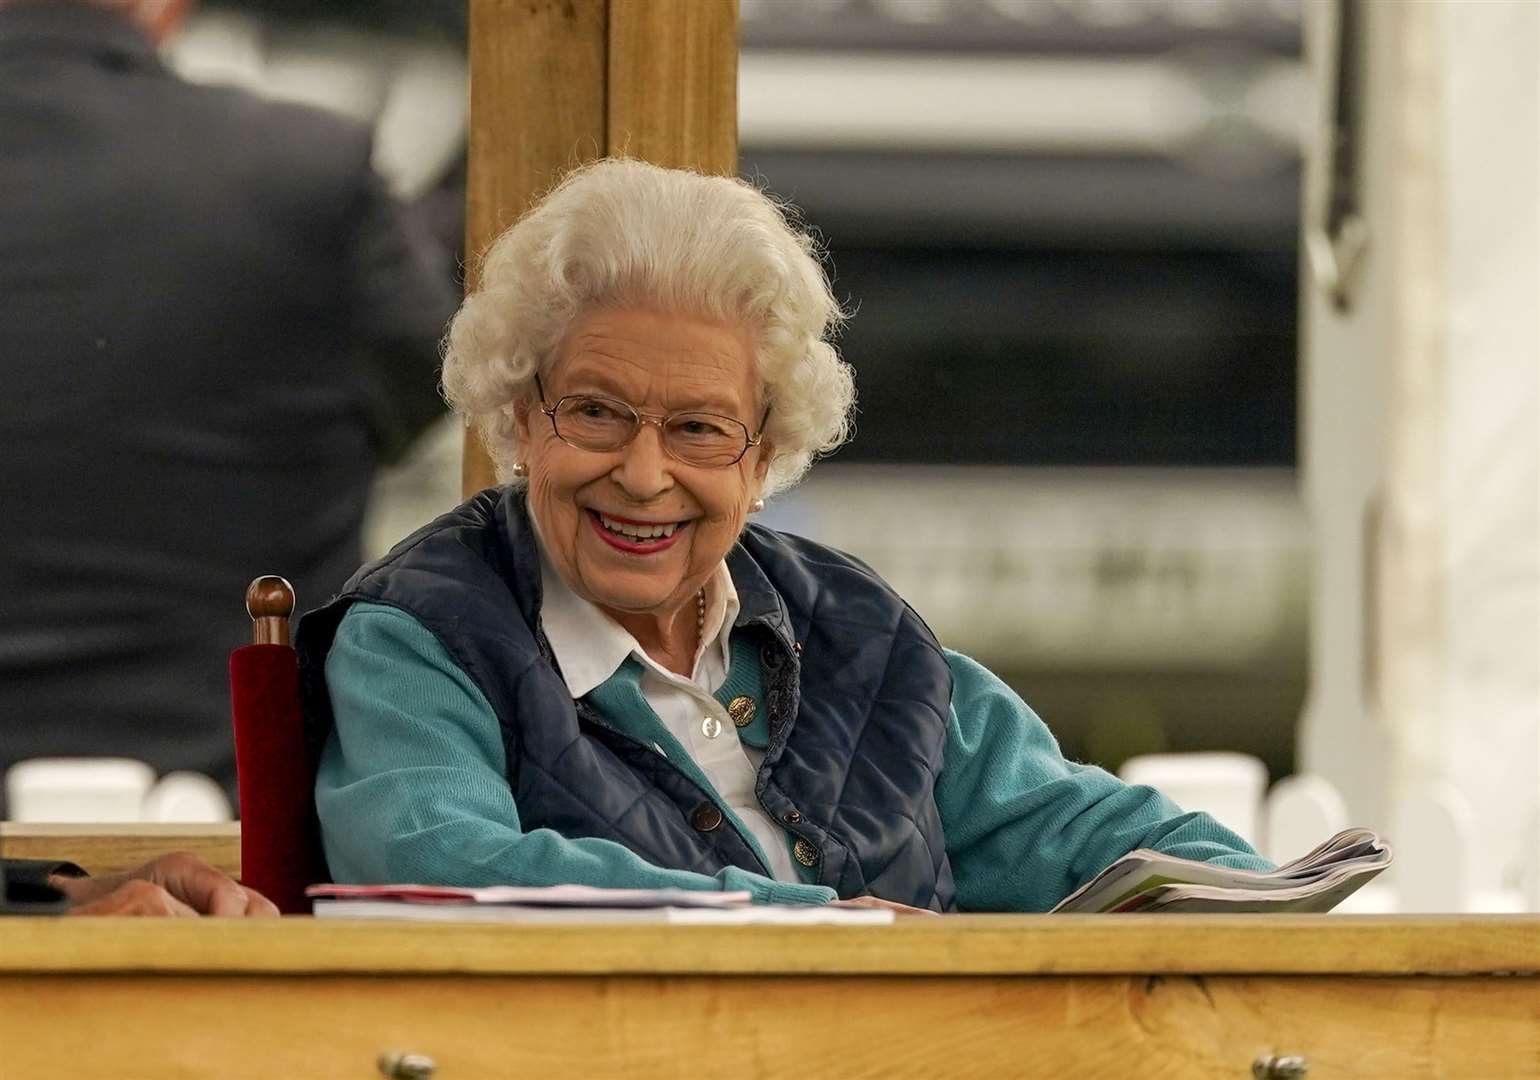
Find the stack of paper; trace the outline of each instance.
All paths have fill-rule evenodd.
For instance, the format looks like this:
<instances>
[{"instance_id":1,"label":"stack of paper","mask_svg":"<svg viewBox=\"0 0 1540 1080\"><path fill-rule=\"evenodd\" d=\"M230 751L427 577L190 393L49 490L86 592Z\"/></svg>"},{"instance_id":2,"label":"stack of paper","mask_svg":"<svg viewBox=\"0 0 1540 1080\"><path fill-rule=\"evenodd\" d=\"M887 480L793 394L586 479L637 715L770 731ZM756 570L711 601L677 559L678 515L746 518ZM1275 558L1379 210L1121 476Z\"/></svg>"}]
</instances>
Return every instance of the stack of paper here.
<instances>
[{"instance_id":1,"label":"stack of paper","mask_svg":"<svg viewBox=\"0 0 1540 1080\"><path fill-rule=\"evenodd\" d=\"M1307 854L1268 873L1235 870L1174 857L1144 848L1125 855L1054 908L1054 912L1202 912L1225 913L1254 912L1323 912L1331 909L1390 865L1393 856L1389 845L1370 830L1358 828L1341 832Z\"/></svg>"},{"instance_id":2,"label":"stack of paper","mask_svg":"<svg viewBox=\"0 0 1540 1080\"><path fill-rule=\"evenodd\" d=\"M643 922L685 924L816 923L869 924L891 923L891 910L754 905L748 892L718 892L672 889L647 890L602 888L579 885L540 887L501 886L478 888L412 885L318 885L307 888L316 917L407 919L437 921L567 923Z\"/></svg>"}]
</instances>

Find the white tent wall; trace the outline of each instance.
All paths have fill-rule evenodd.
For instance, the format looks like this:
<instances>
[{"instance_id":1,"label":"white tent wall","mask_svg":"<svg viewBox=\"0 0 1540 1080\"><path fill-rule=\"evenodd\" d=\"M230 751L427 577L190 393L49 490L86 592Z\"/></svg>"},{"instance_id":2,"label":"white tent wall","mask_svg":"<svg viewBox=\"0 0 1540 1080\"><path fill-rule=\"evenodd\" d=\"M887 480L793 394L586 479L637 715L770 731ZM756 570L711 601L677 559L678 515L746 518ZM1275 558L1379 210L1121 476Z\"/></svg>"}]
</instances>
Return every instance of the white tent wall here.
<instances>
[{"instance_id":1,"label":"white tent wall","mask_svg":"<svg viewBox=\"0 0 1540 1080\"><path fill-rule=\"evenodd\" d=\"M1443 434L1438 455L1442 481L1437 516L1442 532L1437 564L1443 616L1443 697L1436 727L1421 740L1426 755L1449 757L1449 777L1471 802L1487 843L1475 864L1498 875L1480 886L1513 886L1527 873L1533 888L1537 844L1533 823L1540 810L1540 6L1530 0L1497 3L1443 3L1437 8L1444 47L1440 155L1448 170L1444 215L1445 289L1445 361L1439 397Z\"/></svg>"},{"instance_id":2,"label":"white tent wall","mask_svg":"<svg viewBox=\"0 0 1540 1080\"><path fill-rule=\"evenodd\" d=\"M1311 629L1311 690L1301 733L1301 765L1335 782L1355 819L1388 828L1391 805L1407 792L1448 780L1469 800L1478 821L1477 891L1534 883L1538 850L1533 828L1540 775L1540 322L1540 170L1540 74L1540 7L1529 0L1402 2L1371 0L1360 7L1358 175L1370 246L1345 312L1306 274L1303 287L1303 483L1316 546ZM1312 3L1307 24L1312 64L1327 86L1335 4ZM1320 198L1323 161L1317 145L1306 200ZM1321 94L1320 124L1330 116L1331 94Z\"/></svg>"}]
</instances>

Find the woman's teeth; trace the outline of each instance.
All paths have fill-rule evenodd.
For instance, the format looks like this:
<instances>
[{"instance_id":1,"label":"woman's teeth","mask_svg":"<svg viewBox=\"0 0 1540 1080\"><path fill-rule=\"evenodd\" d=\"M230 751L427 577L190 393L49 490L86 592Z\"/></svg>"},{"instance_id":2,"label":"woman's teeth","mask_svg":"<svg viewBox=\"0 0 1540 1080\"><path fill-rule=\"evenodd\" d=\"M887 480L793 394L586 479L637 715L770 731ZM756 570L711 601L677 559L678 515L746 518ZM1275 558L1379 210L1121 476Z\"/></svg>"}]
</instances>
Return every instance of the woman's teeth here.
<instances>
[{"instance_id":1,"label":"woman's teeth","mask_svg":"<svg viewBox=\"0 0 1540 1080\"><path fill-rule=\"evenodd\" d=\"M622 523L599 512L598 517L605 529L623 538L637 542L643 542L672 536L678 527L678 523L656 524L647 525L631 523Z\"/></svg>"}]
</instances>

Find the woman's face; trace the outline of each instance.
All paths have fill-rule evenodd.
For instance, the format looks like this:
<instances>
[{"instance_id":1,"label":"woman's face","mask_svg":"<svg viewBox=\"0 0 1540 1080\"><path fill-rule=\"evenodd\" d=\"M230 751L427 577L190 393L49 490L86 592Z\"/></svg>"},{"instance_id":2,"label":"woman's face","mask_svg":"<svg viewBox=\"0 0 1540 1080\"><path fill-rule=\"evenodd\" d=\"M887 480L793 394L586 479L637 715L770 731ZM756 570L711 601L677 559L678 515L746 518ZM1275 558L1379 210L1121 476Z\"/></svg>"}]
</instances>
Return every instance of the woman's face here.
<instances>
[{"instance_id":1,"label":"woman's face","mask_svg":"<svg viewBox=\"0 0 1540 1080\"><path fill-rule=\"evenodd\" d=\"M529 501L552 561L570 588L612 614L669 616L694 603L695 596L736 541L751 506L762 490L772 451L766 442L751 448L735 465L709 469L682 463L665 453L660 425L645 423L631 443L613 452L594 452L569 445L556 437L550 420L532 401L519 420L529 474ZM758 430L763 411L749 336L742 327L640 308L594 309L574 321L543 381L546 405L568 395L589 394L619 399L648 417L693 410L737 418L752 433ZM635 534L649 526L674 526L670 536L637 542Z\"/></svg>"}]
</instances>

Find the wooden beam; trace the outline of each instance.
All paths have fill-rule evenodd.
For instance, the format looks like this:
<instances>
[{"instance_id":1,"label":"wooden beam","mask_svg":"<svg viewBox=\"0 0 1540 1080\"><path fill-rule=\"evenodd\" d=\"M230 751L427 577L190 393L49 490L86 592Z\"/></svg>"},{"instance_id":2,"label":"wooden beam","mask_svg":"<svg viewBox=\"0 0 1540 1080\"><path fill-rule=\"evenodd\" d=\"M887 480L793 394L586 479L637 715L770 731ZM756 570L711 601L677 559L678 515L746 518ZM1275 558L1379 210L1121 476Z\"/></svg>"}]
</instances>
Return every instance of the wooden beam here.
<instances>
[{"instance_id":1,"label":"wooden beam","mask_svg":"<svg viewBox=\"0 0 1540 1080\"><path fill-rule=\"evenodd\" d=\"M240 825L236 822L205 824L149 823L91 824L23 823L0 822L0 852L9 858L66 860L77 863L95 876L130 869L171 851L190 851L231 876L240 876Z\"/></svg>"},{"instance_id":2,"label":"wooden beam","mask_svg":"<svg viewBox=\"0 0 1540 1080\"><path fill-rule=\"evenodd\" d=\"M667 166L732 176L737 172L737 0L611 0L609 28L607 152Z\"/></svg>"},{"instance_id":3,"label":"wooden beam","mask_svg":"<svg viewBox=\"0 0 1540 1080\"><path fill-rule=\"evenodd\" d=\"M1268 1058L1298 1055L1311 1076L1348 1080L1481 1080L1534 1078L1540 1051L1536 980L1501 977L1043 976L1032 977L644 976L599 977L157 976L135 972L111 976L0 976L0 1033L6 1077L156 1079L213 1075L223 1080L428 1075L477 1078L734 1080L745 1075L1005 1077L1150 1077L1213 1080L1302 1074L1266 1068ZM387 1049L425 1059L421 1072L375 1066ZM66 938L66 953L85 947Z\"/></svg>"},{"instance_id":4,"label":"wooden beam","mask_svg":"<svg viewBox=\"0 0 1540 1080\"><path fill-rule=\"evenodd\" d=\"M606 147L605 104L608 7L606 0L471 0L469 37L470 95L467 200L467 289L476 287L482 254L496 236L515 220L571 167L602 156ZM497 482L491 462L472 432L467 432L461 486L467 496Z\"/></svg>"},{"instance_id":5,"label":"wooden beam","mask_svg":"<svg viewBox=\"0 0 1540 1080\"><path fill-rule=\"evenodd\" d=\"M482 1078L727 1080L795 1072L814 1077L1148 1077L1214 1080L1303 1074L1266 1067L1269 1058L1298 1056L1310 1076L1343 1080L1533 1080L1540 1057L1537 980L1506 977L1038 976L1031 977L739 976L501 977L409 976L160 976L133 972L110 976L0 976L0 1035L7 1078L138 1080L215 1075L223 1080L433 1075ZM375 1066L387 1050L423 1059L421 1071ZM86 946L66 937L61 950L74 954Z\"/></svg>"},{"instance_id":6,"label":"wooden beam","mask_svg":"<svg viewBox=\"0 0 1540 1080\"><path fill-rule=\"evenodd\" d=\"M901 917L887 926L556 925L295 918L276 923L240 920L93 920L69 927L48 919L0 919L0 973L28 972L210 974L671 975L1105 975L1109 974L1312 975L1468 975L1509 973L1515 983L1526 977L1532 994L1540 977L1540 916L1100 915L957 915Z\"/></svg>"},{"instance_id":7,"label":"wooden beam","mask_svg":"<svg viewBox=\"0 0 1540 1080\"><path fill-rule=\"evenodd\" d=\"M480 253L567 170L600 156L623 154L663 165L731 176L737 169L737 0L471 0L470 49L471 88L467 236L471 267L466 286L474 289ZM497 482L491 461L473 433L467 432L461 484L466 496Z\"/></svg>"}]
</instances>

